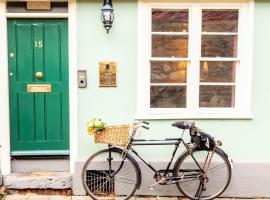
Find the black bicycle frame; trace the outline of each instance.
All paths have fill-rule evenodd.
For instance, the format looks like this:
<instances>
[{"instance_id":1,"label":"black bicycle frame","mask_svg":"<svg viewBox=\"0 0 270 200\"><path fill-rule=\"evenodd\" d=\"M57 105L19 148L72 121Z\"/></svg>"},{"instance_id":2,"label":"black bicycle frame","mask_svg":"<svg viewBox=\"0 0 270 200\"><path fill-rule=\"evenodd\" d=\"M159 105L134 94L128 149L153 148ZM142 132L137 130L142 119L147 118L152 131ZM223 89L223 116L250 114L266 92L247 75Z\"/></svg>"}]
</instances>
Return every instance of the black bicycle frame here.
<instances>
[{"instance_id":1,"label":"black bicycle frame","mask_svg":"<svg viewBox=\"0 0 270 200\"><path fill-rule=\"evenodd\" d=\"M181 143L183 143L185 147L187 150L189 149L187 145L182 138L166 138L168 139L160 140L149 140L137 139L133 139L130 141L130 145L126 148L132 151L143 163L144 163L155 173L159 172L149 163L144 160L131 146L151 146L158 145L162 146L167 145L175 145L175 148L172 153L172 156L166 167L165 171L164 176L166 176L170 170L170 168L176 153ZM193 156L193 154L191 154L191 155L195 162L198 166L201 171L203 171L203 170L200 166L196 160Z\"/></svg>"},{"instance_id":2,"label":"black bicycle frame","mask_svg":"<svg viewBox=\"0 0 270 200\"><path fill-rule=\"evenodd\" d=\"M132 152L145 164L156 174L160 170L157 170L149 163L144 160L132 147L133 146L153 146L158 145L162 146L169 145L175 145L175 149L173 151L172 156L169 162L168 163L164 173L164 176L166 176L170 170L171 165L177 151L181 143L183 143L187 151L189 149L187 145L182 138L169 138L162 140L150 140L138 139L134 139L132 138L127 147L125 152L127 153L129 149ZM112 145L108 145L109 151L109 155L108 159L109 163L109 176L112 177L117 173L119 172L122 167L124 163L124 159L121 163L119 167L116 171L112 172L111 171L111 161L112 161L110 149L112 148ZM190 154L198 167L201 171L202 173L203 171L203 170L191 152L190 150Z\"/></svg>"}]
</instances>

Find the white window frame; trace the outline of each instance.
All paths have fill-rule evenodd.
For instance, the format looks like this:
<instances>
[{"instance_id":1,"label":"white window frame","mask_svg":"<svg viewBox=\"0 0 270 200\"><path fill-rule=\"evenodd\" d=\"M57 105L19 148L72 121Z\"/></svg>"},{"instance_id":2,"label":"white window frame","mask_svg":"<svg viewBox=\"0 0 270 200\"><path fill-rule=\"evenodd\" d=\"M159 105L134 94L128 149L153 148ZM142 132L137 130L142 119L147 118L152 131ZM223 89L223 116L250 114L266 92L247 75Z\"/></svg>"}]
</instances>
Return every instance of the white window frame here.
<instances>
[{"instance_id":1,"label":"white window frame","mask_svg":"<svg viewBox=\"0 0 270 200\"><path fill-rule=\"evenodd\" d=\"M137 111L136 118L141 119L229 119L252 119L251 108L252 69L253 25L253 19L254 1L250 0L235 2L230 1L226 2L211 1L183 1L181 0L169 2L164 0L164 2L154 2L147 0L140 0L138 6L138 60ZM187 74L194 74L193 76L187 75L187 95L186 108L150 108L150 73L151 45L151 10L155 8L166 9L189 9L189 47L188 58L181 59L175 58L174 61L188 61ZM201 13L202 9L239 9L239 21L237 58L230 59L221 57L220 61L237 61L236 69L235 92L235 106L232 108L200 108L199 106L200 62L207 59L201 57L201 33L201 22ZM213 58L209 58L207 61L213 60Z\"/></svg>"}]
</instances>

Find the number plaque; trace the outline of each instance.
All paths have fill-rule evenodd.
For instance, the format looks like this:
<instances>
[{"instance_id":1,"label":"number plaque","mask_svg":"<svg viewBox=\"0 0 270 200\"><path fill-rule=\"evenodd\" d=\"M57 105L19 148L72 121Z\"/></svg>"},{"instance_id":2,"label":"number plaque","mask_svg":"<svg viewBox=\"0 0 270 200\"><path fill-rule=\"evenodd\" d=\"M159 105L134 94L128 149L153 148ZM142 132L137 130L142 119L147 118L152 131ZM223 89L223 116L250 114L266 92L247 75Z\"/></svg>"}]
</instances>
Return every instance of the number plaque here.
<instances>
[{"instance_id":1,"label":"number plaque","mask_svg":"<svg viewBox=\"0 0 270 200\"><path fill-rule=\"evenodd\" d=\"M115 87L117 86L116 81L116 63L114 62L100 62L99 65L99 86L102 87Z\"/></svg>"}]
</instances>

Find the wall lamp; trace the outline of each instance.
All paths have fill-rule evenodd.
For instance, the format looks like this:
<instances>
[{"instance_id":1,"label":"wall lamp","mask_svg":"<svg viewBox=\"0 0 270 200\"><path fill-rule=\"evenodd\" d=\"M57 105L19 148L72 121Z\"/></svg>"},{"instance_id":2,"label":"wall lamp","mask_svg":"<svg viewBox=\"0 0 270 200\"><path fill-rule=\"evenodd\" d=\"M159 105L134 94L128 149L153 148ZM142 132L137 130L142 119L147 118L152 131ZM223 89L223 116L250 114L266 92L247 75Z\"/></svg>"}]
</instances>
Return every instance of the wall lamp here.
<instances>
[{"instance_id":1,"label":"wall lamp","mask_svg":"<svg viewBox=\"0 0 270 200\"><path fill-rule=\"evenodd\" d=\"M109 32L109 31L112 26L114 19L113 9L112 0L104 0L103 7L101 10L102 11L101 18L102 21L105 28L107 32L108 34Z\"/></svg>"}]
</instances>

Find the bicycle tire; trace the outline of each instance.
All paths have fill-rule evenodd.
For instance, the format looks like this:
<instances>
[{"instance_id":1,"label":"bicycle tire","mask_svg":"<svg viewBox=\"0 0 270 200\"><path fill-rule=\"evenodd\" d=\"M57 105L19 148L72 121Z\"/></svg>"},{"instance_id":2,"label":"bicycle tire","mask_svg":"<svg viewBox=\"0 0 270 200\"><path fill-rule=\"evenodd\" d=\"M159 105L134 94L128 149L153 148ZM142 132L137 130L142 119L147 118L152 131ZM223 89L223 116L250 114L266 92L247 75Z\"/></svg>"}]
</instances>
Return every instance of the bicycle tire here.
<instances>
[{"instance_id":1,"label":"bicycle tire","mask_svg":"<svg viewBox=\"0 0 270 200\"><path fill-rule=\"evenodd\" d=\"M174 177L181 177L181 180L176 183L177 186L180 192L189 199L196 200L200 199L205 200L210 200L215 198L221 195L228 187L231 180L231 173L232 175L231 165L226 154L220 149L216 148L211 161L216 158L216 154L220 160L212 162L209 166L209 172L206 180L209 180L203 186L201 183L202 175L200 171L198 166L194 160L191 155L193 155L199 165L203 168L202 165L204 165L210 157L209 156L206 158L200 157L201 161L197 158L197 155L202 155L201 153L209 155L214 151L210 150L202 150L192 149L194 150L184 152L178 159L175 164L174 169ZM222 169L225 174L224 180L219 178L213 179L215 178L209 175L216 173L218 169ZM216 190L216 189L221 182L222 187L212 194L209 194ZM195 179L199 185L195 185L195 192L190 185L196 184ZM200 196L196 194L201 190ZM221 164L218 162L224 162ZM193 191L186 191L191 190Z\"/></svg>"},{"instance_id":2,"label":"bicycle tire","mask_svg":"<svg viewBox=\"0 0 270 200\"><path fill-rule=\"evenodd\" d=\"M141 172L139 168L138 164L132 156L128 154L125 159L122 168L120 165L120 158L122 158L122 150L117 148L110 149L112 156L112 161L113 169L111 170L114 174L113 168L116 172L113 177L109 177L107 173L109 169L105 169L105 165L107 168L107 164L103 163L102 171L99 165L103 162L98 163L98 156L105 155L109 153L109 149L105 149L97 152L88 158L83 167L81 175L82 181L83 186L86 192L92 199L97 200L102 197L109 196L112 198L116 198L120 200L128 200L135 192L140 185L141 177ZM101 171L98 173L103 173L104 177L102 178L110 181L109 183L105 183L106 187L113 188L115 191L111 191L111 193L102 194L100 191L96 192L91 188L91 183L89 183L89 171L91 174L91 170L89 170L93 166L100 168L92 171ZM120 181L121 177L120 174L128 167L128 176L130 177L135 175L134 182L129 191L127 191L128 184L131 184L131 179L125 178L125 180L122 176L122 182ZM100 182L101 183L100 187L105 187L100 177L98 181L97 175L94 176L95 179L94 182L95 187L99 187L96 185ZM121 191L117 191L118 194L116 194L116 188L118 188L117 190L120 190L120 188L124 188L125 191ZM124 194L120 194L122 193L127 192ZM133 168L133 173L132 171ZM120 184L125 184L123 185Z\"/></svg>"}]
</instances>

